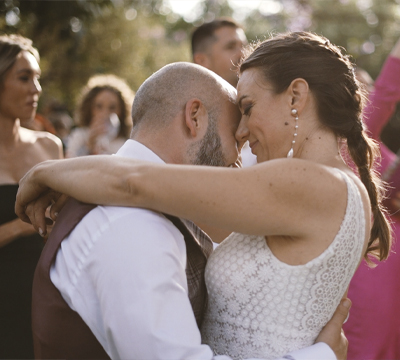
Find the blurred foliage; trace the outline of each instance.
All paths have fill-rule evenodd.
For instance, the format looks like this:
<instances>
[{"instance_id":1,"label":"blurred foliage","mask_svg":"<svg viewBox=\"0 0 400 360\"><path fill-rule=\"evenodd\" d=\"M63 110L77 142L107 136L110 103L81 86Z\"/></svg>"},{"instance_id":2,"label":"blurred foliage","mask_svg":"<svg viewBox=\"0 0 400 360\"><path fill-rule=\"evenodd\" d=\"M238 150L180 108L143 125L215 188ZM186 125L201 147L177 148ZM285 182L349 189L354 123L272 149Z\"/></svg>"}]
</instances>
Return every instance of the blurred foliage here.
<instances>
[{"instance_id":1,"label":"blurred foliage","mask_svg":"<svg viewBox=\"0 0 400 360\"><path fill-rule=\"evenodd\" d=\"M325 36L333 43L344 47L353 57L357 65L367 70L374 79L377 75L385 59L400 35L400 1L388 0L302 0L295 1L289 0L281 0L282 11L276 14L263 14L259 11L255 11L246 18L244 23L249 39L264 39L260 34L268 34L272 32L280 32L289 30L305 30L312 31Z\"/></svg>"},{"instance_id":2,"label":"blurred foliage","mask_svg":"<svg viewBox=\"0 0 400 360\"><path fill-rule=\"evenodd\" d=\"M364 68L375 78L392 47L400 34L400 0L263 0L258 9L250 12L237 7L233 8L227 0L204 0L199 3L195 11L184 18L172 12L167 2L160 0L78 0L60 1L6 0L0 3L0 33L19 33L32 39L41 54L42 84L44 90L40 104L41 108L53 100L65 103L72 114L78 93L89 77L97 73L112 73L125 79L135 92L146 78L165 64L176 61L191 61L190 46L190 37L193 27L220 16L233 16L242 22L250 40L262 39L270 33L291 30L309 30L326 36L335 44L343 46L352 54L358 65Z\"/></svg>"},{"instance_id":3,"label":"blurred foliage","mask_svg":"<svg viewBox=\"0 0 400 360\"><path fill-rule=\"evenodd\" d=\"M82 0L72 1L19 1L9 0L1 8L0 28L6 33L17 32L32 39L41 54L42 81L43 93L41 103L42 107L54 100L65 103L72 114L80 90L91 76L98 73L112 73L125 79L135 92L146 78L161 67L170 62L191 60L187 42L193 25L187 23L164 7L161 1L86 1ZM20 20L13 26L6 23L6 16L11 12L16 12Z\"/></svg>"}]
</instances>

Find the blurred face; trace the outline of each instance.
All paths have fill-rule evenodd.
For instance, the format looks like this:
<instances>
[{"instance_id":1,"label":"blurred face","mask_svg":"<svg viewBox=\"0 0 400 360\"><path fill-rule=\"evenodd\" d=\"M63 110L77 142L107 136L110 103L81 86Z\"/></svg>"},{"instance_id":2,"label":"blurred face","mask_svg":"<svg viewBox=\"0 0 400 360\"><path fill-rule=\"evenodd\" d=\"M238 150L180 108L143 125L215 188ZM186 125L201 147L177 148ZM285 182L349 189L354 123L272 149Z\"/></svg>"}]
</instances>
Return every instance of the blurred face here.
<instances>
[{"instance_id":1,"label":"blurred face","mask_svg":"<svg viewBox=\"0 0 400 360\"><path fill-rule=\"evenodd\" d=\"M121 109L119 99L117 95L113 92L108 90L103 90L95 97L93 102L92 109L92 119L100 120L104 120L109 118L109 116L113 113L117 114L119 118L121 115Z\"/></svg>"},{"instance_id":2,"label":"blurred face","mask_svg":"<svg viewBox=\"0 0 400 360\"><path fill-rule=\"evenodd\" d=\"M22 51L17 57L16 62L6 75L0 95L0 116L13 120L18 119L22 121L26 121L31 119L35 116L39 98L42 90L39 83L40 73L40 68L37 61L33 55L26 51Z\"/></svg>"},{"instance_id":3,"label":"blurred face","mask_svg":"<svg viewBox=\"0 0 400 360\"><path fill-rule=\"evenodd\" d=\"M220 166L229 166L234 165L237 160L239 152L238 149L238 144L235 138L235 134L240 120L240 113L238 110L236 105L229 101L226 101L216 119L213 114L209 114L209 122L206 134L200 142L198 150L195 158L193 164L201 165Z\"/></svg>"},{"instance_id":4,"label":"blurred face","mask_svg":"<svg viewBox=\"0 0 400 360\"><path fill-rule=\"evenodd\" d=\"M285 157L291 147L294 131L294 118L291 114L290 102L286 94L275 94L272 85L262 80L262 75L260 71L256 69L249 69L242 72L238 85L238 105L242 115L241 120L236 135L237 141L244 141L248 140L252 153L257 156L257 163L273 159Z\"/></svg>"},{"instance_id":5,"label":"blurred face","mask_svg":"<svg viewBox=\"0 0 400 360\"><path fill-rule=\"evenodd\" d=\"M238 80L234 65L237 65L242 55L242 47L247 44L247 40L243 30L226 26L215 31L214 35L217 39L211 46L207 53L207 60L206 67L216 73L231 84L235 88Z\"/></svg>"}]
</instances>

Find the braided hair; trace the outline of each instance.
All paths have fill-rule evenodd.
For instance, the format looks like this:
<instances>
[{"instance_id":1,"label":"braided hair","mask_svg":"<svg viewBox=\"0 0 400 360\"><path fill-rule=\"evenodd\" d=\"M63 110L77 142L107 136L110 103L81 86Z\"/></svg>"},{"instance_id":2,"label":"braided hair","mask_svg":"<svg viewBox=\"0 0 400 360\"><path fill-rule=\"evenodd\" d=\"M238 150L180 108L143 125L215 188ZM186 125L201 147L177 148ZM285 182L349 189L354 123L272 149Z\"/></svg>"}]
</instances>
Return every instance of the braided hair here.
<instances>
[{"instance_id":1,"label":"braided hair","mask_svg":"<svg viewBox=\"0 0 400 360\"><path fill-rule=\"evenodd\" d=\"M332 44L324 37L308 32L287 32L250 46L239 65L239 74L250 68L258 68L262 72L265 79L273 85L275 92L279 94L285 91L294 79L299 78L306 80L316 100L318 115L322 125L332 130L338 138L346 139L348 150L354 163L357 167L359 176L366 188L370 199L373 221L370 237L364 258L370 263L368 255L384 260L388 257L391 245L391 232L385 209L381 203L384 192L384 185L373 169L374 162L379 154L379 148L376 142L367 136L362 119L366 96L364 91L356 79L353 65L348 55L345 55L344 49Z\"/></svg>"}]
</instances>

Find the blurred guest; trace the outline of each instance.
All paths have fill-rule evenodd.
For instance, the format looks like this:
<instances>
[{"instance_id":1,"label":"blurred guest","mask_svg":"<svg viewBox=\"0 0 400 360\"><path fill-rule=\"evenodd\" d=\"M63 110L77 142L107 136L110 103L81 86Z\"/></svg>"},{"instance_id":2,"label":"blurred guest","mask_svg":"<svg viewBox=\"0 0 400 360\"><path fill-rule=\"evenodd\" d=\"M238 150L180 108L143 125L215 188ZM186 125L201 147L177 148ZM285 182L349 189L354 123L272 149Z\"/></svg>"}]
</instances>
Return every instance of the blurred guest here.
<instances>
[{"instance_id":1,"label":"blurred guest","mask_svg":"<svg viewBox=\"0 0 400 360\"><path fill-rule=\"evenodd\" d=\"M129 135L132 126L130 116L130 108L134 95L132 91L125 81L113 75L96 75L90 79L82 91L80 100L77 111L77 117L76 122L79 127L73 130L70 135L66 151L66 157L74 157L86 155L103 154L113 154L122 146Z\"/></svg>"},{"instance_id":2,"label":"blurred guest","mask_svg":"<svg viewBox=\"0 0 400 360\"><path fill-rule=\"evenodd\" d=\"M68 139L72 129L74 126L74 122L68 111L67 107L63 104L57 101L53 100L47 104L43 110L43 114L51 123L55 130L55 134L62 140L64 152L66 150Z\"/></svg>"},{"instance_id":3,"label":"blurred guest","mask_svg":"<svg viewBox=\"0 0 400 360\"><path fill-rule=\"evenodd\" d=\"M350 318L343 328L349 341L348 360L381 359L389 360L400 359L400 308L398 303L400 296L400 285L397 277L400 272L400 260L399 245L395 243L391 254L388 259L372 269L363 261L354 276L350 285L348 296L353 302ZM394 112L396 105L400 100L400 41L399 39L382 69L380 74L374 85L364 77L359 78L371 91L369 97L369 103L365 111L364 121L372 137L379 141L382 129ZM394 188L387 204L391 214L394 236L398 241L400 234L400 219L398 215L400 205L396 199L400 187L396 188L400 182L399 161L396 155L380 142L382 158L377 170L381 173L383 178Z\"/></svg>"},{"instance_id":4,"label":"blurred guest","mask_svg":"<svg viewBox=\"0 0 400 360\"><path fill-rule=\"evenodd\" d=\"M204 24L198 27L193 31L191 44L192 50L193 62L209 69L213 71L230 83L235 88L238 82L237 66L243 54L242 53L243 46L247 44L247 39L243 29L239 24L232 19L223 17Z\"/></svg>"},{"instance_id":5,"label":"blurred guest","mask_svg":"<svg viewBox=\"0 0 400 360\"><path fill-rule=\"evenodd\" d=\"M33 358L33 349L31 327L31 295L33 274L43 246L43 240L34 230L32 226L23 222L16 217L14 210L14 205L19 181L27 171L40 162L50 159L62 158L62 150L61 141L55 136L46 132L35 131L22 127L20 123L27 123L34 119L41 90L39 82L40 73L39 60L39 55L29 39L16 35L0 36L0 196L1 200L0 217L0 358L13 358L26 359Z\"/></svg>"}]
</instances>

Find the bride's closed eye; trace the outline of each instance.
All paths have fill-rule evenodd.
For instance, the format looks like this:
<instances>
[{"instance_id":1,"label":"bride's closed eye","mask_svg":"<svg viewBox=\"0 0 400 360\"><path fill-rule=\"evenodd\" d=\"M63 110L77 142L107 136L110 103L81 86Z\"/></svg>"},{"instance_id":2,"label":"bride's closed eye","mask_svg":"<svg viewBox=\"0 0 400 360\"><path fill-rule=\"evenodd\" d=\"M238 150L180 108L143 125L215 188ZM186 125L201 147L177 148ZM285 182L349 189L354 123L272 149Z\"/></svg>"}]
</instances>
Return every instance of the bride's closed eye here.
<instances>
[{"instance_id":1,"label":"bride's closed eye","mask_svg":"<svg viewBox=\"0 0 400 360\"><path fill-rule=\"evenodd\" d=\"M250 113L253 106L254 105L250 104L244 108L243 115L248 116Z\"/></svg>"}]
</instances>

